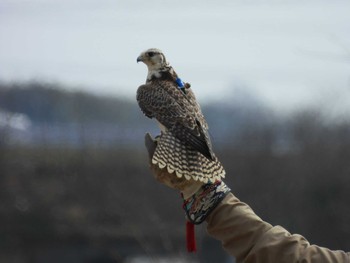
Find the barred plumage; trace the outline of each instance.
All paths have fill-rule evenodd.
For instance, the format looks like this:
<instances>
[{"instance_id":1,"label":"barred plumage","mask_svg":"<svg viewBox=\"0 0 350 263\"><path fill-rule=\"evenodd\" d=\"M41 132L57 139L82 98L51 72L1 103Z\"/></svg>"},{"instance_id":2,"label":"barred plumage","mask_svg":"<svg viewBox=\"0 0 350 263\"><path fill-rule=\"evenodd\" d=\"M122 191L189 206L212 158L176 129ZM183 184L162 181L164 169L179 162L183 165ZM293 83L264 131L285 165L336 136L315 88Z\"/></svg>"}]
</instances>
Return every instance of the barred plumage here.
<instances>
[{"instance_id":1,"label":"barred plumage","mask_svg":"<svg viewBox=\"0 0 350 263\"><path fill-rule=\"evenodd\" d=\"M198 181L207 182L209 179L214 181L225 176L225 171L215 155L213 151L208 131L208 126L188 82L182 87L178 86L179 78L173 69L166 60L162 52L157 49L149 49L141 54L137 60L145 63L148 67L148 73L146 84L140 86L137 91L137 100L141 109L147 117L157 119L163 128L152 160L153 164L157 164L161 168L166 168L169 173L175 173L177 177L184 177L188 180L192 179Z\"/></svg>"},{"instance_id":2,"label":"barred plumage","mask_svg":"<svg viewBox=\"0 0 350 263\"><path fill-rule=\"evenodd\" d=\"M166 168L169 173L174 173L178 178L184 177L188 180L192 179L196 181L198 180L202 182L207 183L209 179L213 182L220 179L225 176L225 171L215 155L214 156L214 160L210 160L197 151L196 151L185 145L177 138L169 132L165 132L160 135L156 149L152 159L152 163L157 165L161 168Z\"/></svg>"}]
</instances>

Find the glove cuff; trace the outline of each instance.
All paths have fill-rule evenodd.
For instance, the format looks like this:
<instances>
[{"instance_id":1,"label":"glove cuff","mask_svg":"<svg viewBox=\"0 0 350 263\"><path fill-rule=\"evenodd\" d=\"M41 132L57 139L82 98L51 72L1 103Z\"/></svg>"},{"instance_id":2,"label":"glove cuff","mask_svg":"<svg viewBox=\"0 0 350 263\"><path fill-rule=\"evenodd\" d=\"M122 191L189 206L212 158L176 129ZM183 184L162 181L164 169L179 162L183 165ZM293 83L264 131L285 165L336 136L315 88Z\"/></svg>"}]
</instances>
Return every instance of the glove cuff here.
<instances>
[{"instance_id":1,"label":"glove cuff","mask_svg":"<svg viewBox=\"0 0 350 263\"><path fill-rule=\"evenodd\" d=\"M217 181L213 183L210 182L202 186L195 194L188 198L184 199L183 208L185 210L188 221L194 224L201 224L211 212L224 198L231 190L223 181Z\"/></svg>"},{"instance_id":2,"label":"glove cuff","mask_svg":"<svg viewBox=\"0 0 350 263\"><path fill-rule=\"evenodd\" d=\"M184 188L181 192L181 194L184 200L186 200L190 198L197 193L201 189L204 184L204 183L197 181L195 181L185 187Z\"/></svg>"}]
</instances>

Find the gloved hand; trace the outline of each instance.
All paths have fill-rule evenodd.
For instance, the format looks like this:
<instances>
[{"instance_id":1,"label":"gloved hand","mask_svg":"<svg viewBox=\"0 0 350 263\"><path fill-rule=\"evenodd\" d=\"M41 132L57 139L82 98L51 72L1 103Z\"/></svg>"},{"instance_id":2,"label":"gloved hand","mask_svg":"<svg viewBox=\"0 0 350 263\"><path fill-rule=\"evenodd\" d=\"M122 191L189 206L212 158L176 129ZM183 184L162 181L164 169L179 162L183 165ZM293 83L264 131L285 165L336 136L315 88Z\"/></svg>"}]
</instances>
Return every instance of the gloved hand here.
<instances>
[{"instance_id":1,"label":"gloved hand","mask_svg":"<svg viewBox=\"0 0 350 263\"><path fill-rule=\"evenodd\" d=\"M155 178L155 179L169 187L178 190L182 193L184 200L190 197L199 190L204 183L200 182L201 181L188 180L183 177L179 178L174 173L170 174L168 172L165 168L162 169L152 163L152 158L157 145L157 136L154 140L149 133L146 133L145 138L145 144L148 152L150 168Z\"/></svg>"},{"instance_id":2,"label":"gloved hand","mask_svg":"<svg viewBox=\"0 0 350 263\"><path fill-rule=\"evenodd\" d=\"M160 182L171 188L176 189L180 191L184 200L183 207L190 222L194 224L201 224L209 214L231 190L223 183L225 182L220 181L204 183L199 181L188 180L183 177L179 179L174 173L170 174L165 167L162 169L152 163L152 158L157 145L157 141L160 137L153 139L149 133L146 133L145 138L145 144L148 152L150 168L155 178Z\"/></svg>"}]
</instances>

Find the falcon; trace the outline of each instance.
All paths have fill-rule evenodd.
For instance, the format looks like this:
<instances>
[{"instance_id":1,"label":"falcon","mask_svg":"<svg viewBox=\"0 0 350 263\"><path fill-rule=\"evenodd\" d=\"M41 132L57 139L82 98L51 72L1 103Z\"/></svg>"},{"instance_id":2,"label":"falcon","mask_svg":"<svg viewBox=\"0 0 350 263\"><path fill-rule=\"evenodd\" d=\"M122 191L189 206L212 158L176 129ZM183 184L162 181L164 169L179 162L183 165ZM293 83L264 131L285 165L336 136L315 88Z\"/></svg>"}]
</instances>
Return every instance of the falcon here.
<instances>
[{"instance_id":1,"label":"falcon","mask_svg":"<svg viewBox=\"0 0 350 263\"><path fill-rule=\"evenodd\" d=\"M184 83L178 76L172 67L167 61L161 50L152 48L141 53L136 62L143 62L148 68L146 83L138 88L136 97L140 108L145 115L150 118L155 118L158 122L162 133L157 138L157 146L152 158L152 163L156 165L161 169L167 169L168 173L175 173L178 178L183 178L207 183L209 180L213 182L225 177L225 172L223 167L214 153L208 131L208 125L202 113L200 106L197 102L189 83Z\"/></svg>"}]
</instances>

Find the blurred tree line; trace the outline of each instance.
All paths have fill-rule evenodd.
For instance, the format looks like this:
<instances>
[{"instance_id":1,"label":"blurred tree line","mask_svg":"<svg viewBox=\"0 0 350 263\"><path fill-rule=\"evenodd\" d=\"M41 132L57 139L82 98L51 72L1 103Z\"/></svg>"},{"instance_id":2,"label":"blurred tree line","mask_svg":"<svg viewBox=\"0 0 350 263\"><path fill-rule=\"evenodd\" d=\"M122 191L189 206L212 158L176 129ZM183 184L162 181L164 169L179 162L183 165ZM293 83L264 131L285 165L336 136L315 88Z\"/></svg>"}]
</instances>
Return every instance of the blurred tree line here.
<instances>
[{"instance_id":1,"label":"blurred tree line","mask_svg":"<svg viewBox=\"0 0 350 263\"><path fill-rule=\"evenodd\" d=\"M72 92L66 90L58 84L33 82L27 83L0 83L0 104L1 108L11 112L22 113L26 114L33 122L42 123L50 123L91 122L114 122L125 123L130 121L128 117L134 115L138 109L131 103L122 99L113 97L93 95L78 91Z\"/></svg>"},{"instance_id":2,"label":"blurred tree line","mask_svg":"<svg viewBox=\"0 0 350 263\"><path fill-rule=\"evenodd\" d=\"M78 147L67 144L62 147L50 144L46 141L41 144L9 143L8 139L15 130L0 122L0 243L0 262L6 262L10 257L18 262L62 262L64 254L87 260L74 262L121 262L133 254L142 254L151 258L159 254L180 254L185 251L184 236L184 219L179 194L155 182L148 169L146 152L142 142L142 135L149 130L155 130L155 123L142 116L136 102L110 97L95 96L87 93L67 91L57 84L27 83L0 83L0 112L26 114L34 126L43 123L50 125L57 123L112 123L140 130L128 144L111 143L107 146L101 147L86 140ZM349 250L350 212L350 123L346 120L336 122L326 118L316 110L305 110L285 116L281 116L263 106L237 104L232 102L211 104L202 107L211 128L215 150L227 170L226 182L237 196L252 207L258 215L268 222L286 227L290 232L304 235L310 242L333 249ZM204 246L208 240L203 227L198 229L198 242ZM206 262L200 255L194 259Z\"/></svg>"}]
</instances>

